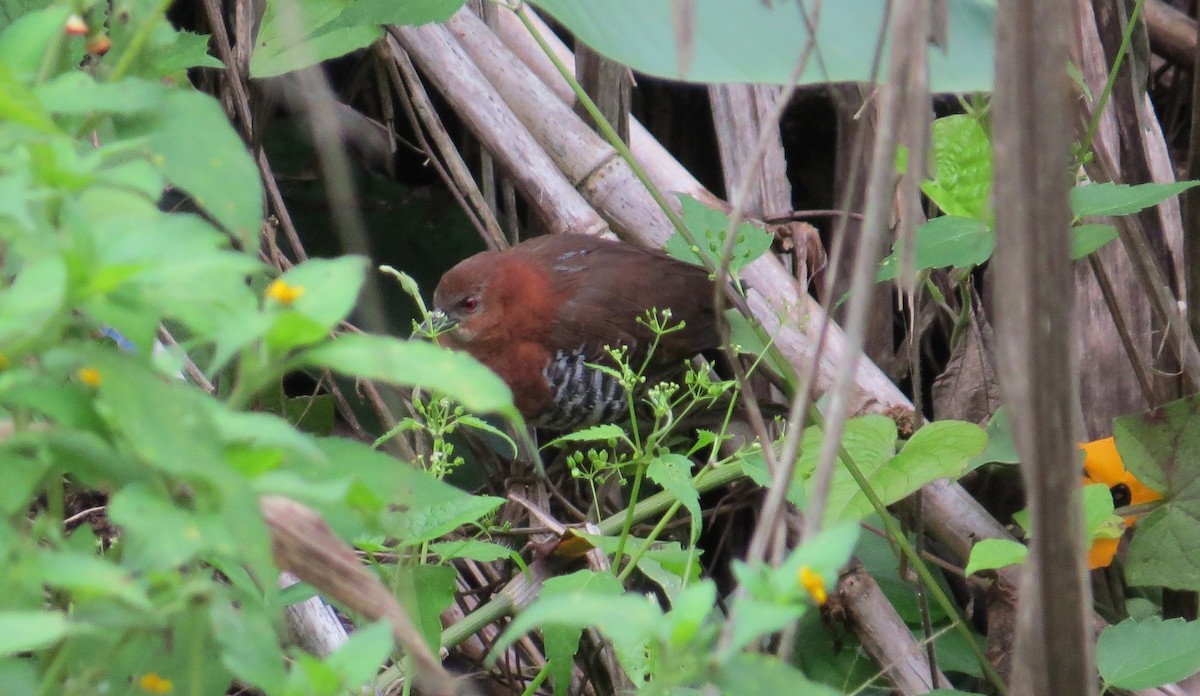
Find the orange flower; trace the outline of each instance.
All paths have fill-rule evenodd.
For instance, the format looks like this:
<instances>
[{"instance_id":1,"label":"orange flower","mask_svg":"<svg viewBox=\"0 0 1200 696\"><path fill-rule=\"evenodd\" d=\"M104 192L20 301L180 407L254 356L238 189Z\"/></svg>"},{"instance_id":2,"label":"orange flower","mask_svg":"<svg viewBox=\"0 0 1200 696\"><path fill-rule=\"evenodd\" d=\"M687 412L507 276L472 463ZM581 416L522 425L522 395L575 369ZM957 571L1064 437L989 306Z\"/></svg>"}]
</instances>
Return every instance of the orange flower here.
<instances>
[{"instance_id":1,"label":"orange flower","mask_svg":"<svg viewBox=\"0 0 1200 696\"><path fill-rule=\"evenodd\" d=\"M79 380L86 385L90 387L98 387L102 381L102 376L99 370L93 367L82 367L76 373Z\"/></svg>"},{"instance_id":2,"label":"orange flower","mask_svg":"<svg viewBox=\"0 0 1200 696\"><path fill-rule=\"evenodd\" d=\"M173 690L173 684L170 680L152 672L141 676L138 683L141 689L150 693L159 694L170 694Z\"/></svg>"},{"instance_id":3,"label":"orange flower","mask_svg":"<svg viewBox=\"0 0 1200 696\"><path fill-rule=\"evenodd\" d=\"M1078 445L1085 453L1083 485L1101 483L1112 490L1121 485L1128 491L1128 505L1136 505L1163 499L1162 494L1149 488L1126 469L1115 445L1115 438L1110 437ZM1120 533L1113 536L1102 536L1094 539L1088 553L1089 569L1096 569L1110 565L1117 551L1120 540ZM1131 527L1135 524L1140 516L1131 516L1126 519L1126 524Z\"/></svg>"},{"instance_id":4,"label":"orange flower","mask_svg":"<svg viewBox=\"0 0 1200 696\"><path fill-rule=\"evenodd\" d=\"M823 605L827 602L828 598L824 585L824 581L820 575L807 566L803 566L799 569L798 580L800 584L812 597L815 602L819 605Z\"/></svg>"},{"instance_id":5,"label":"orange flower","mask_svg":"<svg viewBox=\"0 0 1200 696\"><path fill-rule=\"evenodd\" d=\"M1111 489L1122 484L1129 490L1129 505L1134 505L1161 500L1162 494L1149 488L1126 469L1115 445L1115 438L1110 437L1079 445L1085 451L1084 476L1083 483L1102 483Z\"/></svg>"},{"instance_id":6,"label":"orange flower","mask_svg":"<svg viewBox=\"0 0 1200 696\"><path fill-rule=\"evenodd\" d=\"M277 279L270 284L266 290L266 296L279 302L284 305L290 305L304 293L304 287L299 285L293 286L281 279Z\"/></svg>"}]
</instances>

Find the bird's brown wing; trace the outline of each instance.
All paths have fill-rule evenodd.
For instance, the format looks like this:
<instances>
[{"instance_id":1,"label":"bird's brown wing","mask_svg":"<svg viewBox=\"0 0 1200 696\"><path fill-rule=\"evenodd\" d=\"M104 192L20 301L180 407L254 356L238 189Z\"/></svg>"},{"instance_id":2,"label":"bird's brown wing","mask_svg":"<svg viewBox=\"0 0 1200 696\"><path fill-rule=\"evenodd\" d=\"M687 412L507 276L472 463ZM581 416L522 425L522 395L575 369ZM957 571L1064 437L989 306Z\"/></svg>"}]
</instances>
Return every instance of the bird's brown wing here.
<instances>
[{"instance_id":1,"label":"bird's brown wing","mask_svg":"<svg viewBox=\"0 0 1200 696\"><path fill-rule=\"evenodd\" d=\"M554 288L562 299L552 323L549 339L557 349L580 352L592 359L602 359L604 345L627 345L631 365L640 366L653 342L654 333L640 322L650 309L671 309L671 323L685 322L684 329L662 336L651 360L651 373L676 368L682 361L720 344L713 304L713 284L705 269L673 258L664 252L583 235L551 235L522 245L550 274Z\"/></svg>"}]
</instances>

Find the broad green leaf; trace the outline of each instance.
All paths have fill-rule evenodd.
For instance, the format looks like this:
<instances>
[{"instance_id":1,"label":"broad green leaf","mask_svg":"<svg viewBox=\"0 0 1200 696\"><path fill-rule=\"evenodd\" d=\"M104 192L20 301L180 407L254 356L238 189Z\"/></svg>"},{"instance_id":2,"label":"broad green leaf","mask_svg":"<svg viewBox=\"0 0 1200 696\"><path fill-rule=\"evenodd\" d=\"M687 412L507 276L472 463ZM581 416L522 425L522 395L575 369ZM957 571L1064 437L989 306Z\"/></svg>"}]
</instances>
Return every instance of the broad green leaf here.
<instances>
[{"instance_id":1,"label":"broad green leaf","mask_svg":"<svg viewBox=\"0 0 1200 696\"><path fill-rule=\"evenodd\" d=\"M257 250L264 195L257 168L217 101L207 94L178 90L168 92L157 114L159 118L149 134L153 161L161 167L168 179L192 196L198 204L231 233L248 250Z\"/></svg>"},{"instance_id":2,"label":"broad green leaf","mask_svg":"<svg viewBox=\"0 0 1200 696\"><path fill-rule=\"evenodd\" d=\"M319 34L355 26L404 25L419 25L435 22L444 22L452 16L465 4L465 0L408 0L398 3L391 0L354 0L332 21L318 30Z\"/></svg>"},{"instance_id":3,"label":"broad green leaf","mask_svg":"<svg viewBox=\"0 0 1200 696\"><path fill-rule=\"evenodd\" d=\"M219 646L221 663L239 680L267 692L278 691L286 679L285 657L279 645L279 637L270 616L261 609L252 605L236 607L227 602L213 602L209 612L214 636Z\"/></svg>"},{"instance_id":4,"label":"broad green leaf","mask_svg":"<svg viewBox=\"0 0 1200 696\"><path fill-rule=\"evenodd\" d=\"M986 223L963 217L947 215L930 219L917 228L915 236L915 270L946 267L962 268L981 264L990 258L995 245L995 233ZM896 276L902 256L901 241L897 240L890 255L883 259L876 277L877 281L893 280Z\"/></svg>"},{"instance_id":5,"label":"broad green leaf","mask_svg":"<svg viewBox=\"0 0 1200 696\"><path fill-rule=\"evenodd\" d=\"M1178 618L1165 621L1157 617L1138 621L1131 618L1106 628L1099 637L1096 648L1097 666L1107 686L1132 690L1149 689L1180 681L1200 672L1200 622L1188 622Z\"/></svg>"},{"instance_id":6,"label":"broad green leaf","mask_svg":"<svg viewBox=\"0 0 1200 696\"><path fill-rule=\"evenodd\" d=\"M30 90L16 78L4 61L0 59L0 123L10 120L39 132L54 135L60 134L58 128Z\"/></svg>"},{"instance_id":7,"label":"broad green leaf","mask_svg":"<svg viewBox=\"0 0 1200 696\"><path fill-rule=\"evenodd\" d=\"M343 500L331 501L323 497L301 499L321 514L337 535L342 538L354 538L367 533L382 533L394 526L405 528L423 527L425 522L405 522L409 513L425 521L426 508L433 506L454 506L470 498L468 493L440 480L426 472L353 440L331 437L315 440L321 456L315 457L290 449L286 451L280 468L316 487L328 482L343 488L349 480Z\"/></svg>"},{"instance_id":8,"label":"broad green leaf","mask_svg":"<svg viewBox=\"0 0 1200 696\"><path fill-rule=\"evenodd\" d=\"M693 247L677 232L666 242L666 251L676 258L698 265L705 265L701 260L702 256L711 267L716 267L723 257L727 230L729 223L728 216L718 210L710 208L687 196L680 196L684 222L700 247ZM773 237L763 229L747 222L742 222L736 230L737 237L730 263L730 272L736 276L737 271L766 252L770 247Z\"/></svg>"},{"instance_id":9,"label":"broad green leaf","mask_svg":"<svg viewBox=\"0 0 1200 696\"><path fill-rule=\"evenodd\" d=\"M96 407L112 429L123 436L146 464L174 474L201 479L219 477L226 466L215 426L211 419L211 399L181 382L154 372L132 356L108 350L90 349L82 352L83 366L97 370L100 382Z\"/></svg>"},{"instance_id":10,"label":"broad green leaf","mask_svg":"<svg viewBox=\"0 0 1200 696\"><path fill-rule=\"evenodd\" d=\"M692 461L682 455L667 453L652 460L647 471L649 478L671 494L682 504L689 514L691 522L690 542L694 543L699 538L702 521L702 513L699 500L699 494L691 475Z\"/></svg>"},{"instance_id":11,"label":"broad green leaf","mask_svg":"<svg viewBox=\"0 0 1200 696\"><path fill-rule=\"evenodd\" d=\"M769 602L748 596L737 601L735 610L730 618L734 623L728 648L729 653L736 653L760 638L773 634L784 629L800 619L808 609L803 604L781 605L776 602Z\"/></svg>"},{"instance_id":12,"label":"broad green leaf","mask_svg":"<svg viewBox=\"0 0 1200 696\"><path fill-rule=\"evenodd\" d=\"M709 578L687 586L671 597L671 608L665 616L664 626L659 636L665 643L679 647L686 647L695 641L711 617L717 598L716 584Z\"/></svg>"},{"instance_id":13,"label":"broad green leaf","mask_svg":"<svg viewBox=\"0 0 1200 696\"><path fill-rule=\"evenodd\" d=\"M317 368L327 368L352 376L406 386L436 390L459 402L470 411L499 413L513 418L517 417L510 390L493 372L464 353L450 351L424 342L399 340L380 336L360 335L344 335L332 341L307 350L299 357L304 364Z\"/></svg>"},{"instance_id":14,"label":"broad green leaf","mask_svg":"<svg viewBox=\"0 0 1200 696\"><path fill-rule=\"evenodd\" d=\"M111 597L119 599L136 609L148 610L152 607L144 586L126 570L96 556L73 553L57 553L45 552L38 557L37 568L42 581L48 586L70 591L77 599L97 597Z\"/></svg>"},{"instance_id":15,"label":"broad green leaf","mask_svg":"<svg viewBox=\"0 0 1200 696\"><path fill-rule=\"evenodd\" d=\"M1118 216L1132 214L1156 205L1169 198L1200 184L1200 181L1182 181L1169 183L1149 183L1133 185L1106 183L1095 183L1076 186L1070 192L1071 209L1077 219L1093 216Z\"/></svg>"},{"instance_id":16,"label":"broad green leaf","mask_svg":"<svg viewBox=\"0 0 1200 696\"><path fill-rule=\"evenodd\" d=\"M22 444L20 436L12 436L0 448L0 461L4 461L4 485L0 487L0 515L7 517L26 511L34 494L41 489L41 484L52 463L44 457L37 457L19 450Z\"/></svg>"},{"instance_id":17,"label":"broad green leaf","mask_svg":"<svg viewBox=\"0 0 1200 696\"><path fill-rule=\"evenodd\" d=\"M971 549L968 563L964 572L968 575L984 570L992 570L1011 565L1023 563L1028 553L1028 548L1019 542L1009 539L984 539L977 542Z\"/></svg>"},{"instance_id":18,"label":"broad green leaf","mask_svg":"<svg viewBox=\"0 0 1200 696\"><path fill-rule=\"evenodd\" d=\"M573 0L537 0L534 4L548 12L592 48L639 71L666 78L715 83L732 82L789 84L802 55L810 55L799 81L805 83L868 81L872 75L880 30L888 5L882 0L866 0L822 6L815 42L811 40L806 19L795 3L764 3L757 0L728 0L694 3L694 30L686 38L688 49L684 50L677 35L679 23L670 0L610 0L602 4ZM930 85L935 92L988 91L992 85L994 3L978 0L962 0L948 4L949 51L930 50ZM809 46L815 46L815 54L804 54ZM691 59L682 65L680 55Z\"/></svg>"},{"instance_id":19,"label":"broad green leaf","mask_svg":"<svg viewBox=\"0 0 1200 696\"><path fill-rule=\"evenodd\" d=\"M883 504L889 505L906 497L927 483L940 478L956 478L966 472L968 463L986 448L986 435L983 429L971 423L949 420L927 423L914 434L899 452L884 464L872 471L858 465ZM870 502L847 471L839 467L830 490L826 518L826 522L858 520L873 511Z\"/></svg>"},{"instance_id":20,"label":"broad green leaf","mask_svg":"<svg viewBox=\"0 0 1200 696\"><path fill-rule=\"evenodd\" d=\"M326 664L341 676L344 684L352 687L369 686L381 667L385 663L395 646L390 623L386 620L380 620L371 624L360 627L353 631L346 642L325 659Z\"/></svg>"},{"instance_id":21,"label":"broad green leaf","mask_svg":"<svg viewBox=\"0 0 1200 696\"><path fill-rule=\"evenodd\" d=\"M473 523L496 509L504 502L503 498L488 496L465 496L456 500L421 506L399 513L394 513L394 520L390 531L404 544L415 544L434 539L451 532L463 525Z\"/></svg>"},{"instance_id":22,"label":"broad green leaf","mask_svg":"<svg viewBox=\"0 0 1200 696\"><path fill-rule=\"evenodd\" d=\"M70 627L70 623L64 614L52 611L0 611L0 656L7 656L46 647L55 643L66 635Z\"/></svg>"},{"instance_id":23,"label":"broad green leaf","mask_svg":"<svg viewBox=\"0 0 1200 696\"><path fill-rule=\"evenodd\" d=\"M933 121L932 133L933 155L933 179L922 183L922 191L948 216L964 217L987 225L991 221L992 152L990 140L977 118L967 115L951 115ZM965 264L945 264L961 266Z\"/></svg>"},{"instance_id":24,"label":"broad green leaf","mask_svg":"<svg viewBox=\"0 0 1200 696\"><path fill-rule=\"evenodd\" d=\"M795 668L775 656L756 653L744 653L735 656L721 665L715 682L721 693L742 696L776 696L780 694L803 694L807 696L837 696L842 692L811 681Z\"/></svg>"},{"instance_id":25,"label":"broad green leaf","mask_svg":"<svg viewBox=\"0 0 1200 696\"><path fill-rule=\"evenodd\" d=\"M10 362L41 343L55 340L62 327L68 288L68 272L62 258L56 254L36 259L29 259L8 288L0 290L0 353Z\"/></svg>"},{"instance_id":26,"label":"broad green leaf","mask_svg":"<svg viewBox=\"0 0 1200 696\"><path fill-rule=\"evenodd\" d=\"M556 695L567 694L582 629L576 626L547 623L542 630L551 679ZM593 572L584 570L567 575L548 579L539 596L545 598L582 592L598 592L611 596L619 596L622 592L620 585L611 574Z\"/></svg>"},{"instance_id":27,"label":"broad green leaf","mask_svg":"<svg viewBox=\"0 0 1200 696\"><path fill-rule=\"evenodd\" d=\"M48 57L48 53L58 49L60 38L65 34L66 20L72 9L64 5L24 12L0 32L0 65L21 81L32 81ZM6 8L5 14L11 11Z\"/></svg>"},{"instance_id":28,"label":"broad green leaf","mask_svg":"<svg viewBox=\"0 0 1200 696\"><path fill-rule=\"evenodd\" d=\"M1125 466L1137 479L1150 488L1163 493L1166 499L1163 505L1139 522L1131 542L1126 562L1128 582L1134 585L1159 585L1186 590L1200 590L1200 449L1200 397L1193 395L1141 414L1120 417L1114 420L1115 444Z\"/></svg>"},{"instance_id":29,"label":"broad green leaf","mask_svg":"<svg viewBox=\"0 0 1200 696\"><path fill-rule=\"evenodd\" d=\"M194 67L204 67L220 69L225 67L221 61L208 53L209 36L196 34L185 31L174 31L172 37L164 40L155 45L151 56L152 60L151 73L163 76L170 76Z\"/></svg>"},{"instance_id":30,"label":"broad green leaf","mask_svg":"<svg viewBox=\"0 0 1200 696\"><path fill-rule=\"evenodd\" d=\"M1096 223L1086 223L1077 225L1071 228L1071 253L1074 260L1082 259L1101 248L1118 237L1118 233L1116 227L1112 225Z\"/></svg>"},{"instance_id":31,"label":"broad green leaf","mask_svg":"<svg viewBox=\"0 0 1200 696\"><path fill-rule=\"evenodd\" d=\"M455 599L457 571L450 565L420 565L413 567L398 565L393 568L392 586L406 611L421 632L430 649L436 651L440 648L440 637L442 630L440 615ZM378 660L373 666L377 669L382 660Z\"/></svg>"},{"instance_id":32,"label":"broad green leaf","mask_svg":"<svg viewBox=\"0 0 1200 696\"><path fill-rule=\"evenodd\" d=\"M366 259L360 256L344 256L332 259L312 259L294 267L281 276L277 282L284 284L299 294L287 307L279 310L279 301L268 298L267 307L280 311L266 337L267 345L277 353L318 342L326 337L338 322L345 318L353 308L365 278Z\"/></svg>"},{"instance_id":33,"label":"broad green leaf","mask_svg":"<svg viewBox=\"0 0 1200 696\"><path fill-rule=\"evenodd\" d=\"M613 594L611 585L600 582L591 582L586 589L541 597L517 616L498 640L491 654L493 658L532 628L551 624L578 629L595 627L616 644L628 646L639 644L655 633L662 619L662 613L654 599L639 594Z\"/></svg>"},{"instance_id":34,"label":"broad green leaf","mask_svg":"<svg viewBox=\"0 0 1200 696\"><path fill-rule=\"evenodd\" d=\"M889 418L877 414L847 420L841 444L863 473L868 477L887 462L894 455L897 438L896 424ZM804 484L805 500L812 493L810 477L816 466L824 437L823 430L814 426L805 430L800 458L797 463L793 487L798 480ZM833 519L833 508L843 509L850 500L861 494L857 484L839 462L835 467L827 501L827 519Z\"/></svg>"},{"instance_id":35,"label":"broad green leaf","mask_svg":"<svg viewBox=\"0 0 1200 696\"><path fill-rule=\"evenodd\" d=\"M251 75L256 78L268 77L304 68L367 46L382 35L381 25L413 25L445 21L464 4L464 0L407 0L403 2L391 2L387 0L305 0L300 2L268 3L251 61Z\"/></svg>"},{"instance_id":36,"label":"broad green leaf","mask_svg":"<svg viewBox=\"0 0 1200 696\"><path fill-rule=\"evenodd\" d=\"M125 78L117 82L97 83L90 74L79 71L62 74L50 81L35 87L35 93L47 110L53 113L76 114L87 114L95 112L130 114L157 108L162 101L166 92L161 85L136 78Z\"/></svg>"},{"instance_id":37,"label":"broad green leaf","mask_svg":"<svg viewBox=\"0 0 1200 696\"><path fill-rule=\"evenodd\" d=\"M972 470L984 464L993 463L1016 464L1020 462L1005 409L1002 405L996 411L988 422L986 430L988 444L984 451L973 459L967 470Z\"/></svg>"},{"instance_id":38,"label":"broad green leaf","mask_svg":"<svg viewBox=\"0 0 1200 696\"><path fill-rule=\"evenodd\" d=\"M124 487L111 498L108 508L110 518L122 527L123 564L135 570L172 570L210 550L222 554L233 554L237 541L217 514L191 511L176 506L170 499L151 491L147 486L136 484Z\"/></svg>"}]
</instances>

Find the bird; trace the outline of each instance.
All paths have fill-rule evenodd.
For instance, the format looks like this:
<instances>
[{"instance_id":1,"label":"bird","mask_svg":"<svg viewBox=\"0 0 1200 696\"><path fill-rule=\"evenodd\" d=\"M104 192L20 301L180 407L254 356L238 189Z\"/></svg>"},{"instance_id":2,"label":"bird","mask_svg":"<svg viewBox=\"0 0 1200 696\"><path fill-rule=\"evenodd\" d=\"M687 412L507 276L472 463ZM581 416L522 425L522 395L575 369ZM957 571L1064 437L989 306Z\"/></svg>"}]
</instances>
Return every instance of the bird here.
<instances>
[{"instance_id":1,"label":"bird","mask_svg":"<svg viewBox=\"0 0 1200 696\"><path fill-rule=\"evenodd\" d=\"M625 349L627 363L636 369L645 363L645 388L681 372L687 359L720 346L714 298L714 282L706 269L639 245L577 233L562 233L535 237L500 251L485 251L465 259L445 273L434 291L430 325L447 347L468 353L496 373L512 390L515 406L530 426L560 433L623 420L629 413L630 406L621 378L595 365L616 366L607 349ZM669 312L668 324L683 327L657 337L646 321L648 310Z\"/></svg>"}]
</instances>

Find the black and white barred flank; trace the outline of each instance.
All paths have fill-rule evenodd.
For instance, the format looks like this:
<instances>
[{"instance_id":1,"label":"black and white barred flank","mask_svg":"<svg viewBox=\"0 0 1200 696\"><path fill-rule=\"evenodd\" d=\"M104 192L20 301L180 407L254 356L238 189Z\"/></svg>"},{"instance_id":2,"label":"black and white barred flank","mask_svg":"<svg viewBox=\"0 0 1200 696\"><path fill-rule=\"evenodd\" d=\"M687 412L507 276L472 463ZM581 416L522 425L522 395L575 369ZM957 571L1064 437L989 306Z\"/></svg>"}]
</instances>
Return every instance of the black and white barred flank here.
<instances>
[{"instance_id":1,"label":"black and white barred flank","mask_svg":"<svg viewBox=\"0 0 1200 696\"><path fill-rule=\"evenodd\" d=\"M618 421L626 415L628 407L625 391L620 379L600 369L588 365L588 360L580 351L566 352L560 350L544 369L543 373L553 393L551 408L530 422L536 427L558 430L570 430Z\"/></svg>"}]
</instances>

